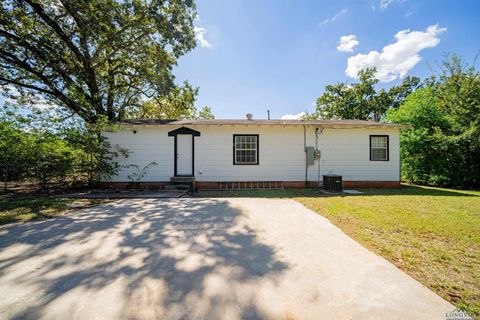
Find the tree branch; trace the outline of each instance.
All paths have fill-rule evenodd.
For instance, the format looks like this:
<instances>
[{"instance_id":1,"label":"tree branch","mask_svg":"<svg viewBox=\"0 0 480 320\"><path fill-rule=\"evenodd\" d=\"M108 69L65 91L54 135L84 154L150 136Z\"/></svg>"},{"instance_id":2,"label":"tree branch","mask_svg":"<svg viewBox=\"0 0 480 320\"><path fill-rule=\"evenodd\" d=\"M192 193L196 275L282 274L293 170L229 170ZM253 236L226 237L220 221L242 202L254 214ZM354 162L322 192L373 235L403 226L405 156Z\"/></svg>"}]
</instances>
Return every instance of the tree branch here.
<instances>
[{"instance_id":1,"label":"tree branch","mask_svg":"<svg viewBox=\"0 0 480 320\"><path fill-rule=\"evenodd\" d=\"M22 47L30 51L43 61L50 67L52 68L68 83L75 86L80 93L85 96L88 100L92 101L92 97L85 92L82 87L70 78L65 72L62 67L58 66L55 60L53 60L48 57L41 51L37 49L37 47L31 44L27 41L15 35L5 31L0 30L0 35L9 38L15 42L17 46Z\"/></svg>"},{"instance_id":2,"label":"tree branch","mask_svg":"<svg viewBox=\"0 0 480 320\"><path fill-rule=\"evenodd\" d=\"M0 81L8 82L8 83L34 90L47 94L54 95L54 92L51 91L43 88L28 84L18 81L11 79L5 78L0 76Z\"/></svg>"},{"instance_id":3,"label":"tree branch","mask_svg":"<svg viewBox=\"0 0 480 320\"><path fill-rule=\"evenodd\" d=\"M63 102L80 115L94 120L95 116L87 113L82 107L78 105L72 100L62 93L62 91L55 86L45 75L35 70L29 65L15 56L5 51L0 49L0 58L2 55L5 60L7 56L9 62L16 65L20 68L34 75L39 79L51 89L51 94L58 99Z\"/></svg>"},{"instance_id":4,"label":"tree branch","mask_svg":"<svg viewBox=\"0 0 480 320\"><path fill-rule=\"evenodd\" d=\"M40 17L44 21L52 28L67 46L77 57L82 63L85 69L86 75L86 83L90 90L91 95L94 102L94 107L97 113L103 113L103 109L101 105L101 100L99 94L98 86L96 80L94 69L92 68L91 61L84 55L80 51L74 44L57 23L47 15L41 6L31 0L25 0Z\"/></svg>"},{"instance_id":5,"label":"tree branch","mask_svg":"<svg viewBox=\"0 0 480 320\"><path fill-rule=\"evenodd\" d=\"M33 10L38 14L43 21L49 25L62 40L67 46L77 57L80 61L84 61L84 58L80 51L71 40L69 36L65 34L61 27L52 19L47 15L41 6L37 3L30 0L23 0L28 3Z\"/></svg>"}]
</instances>

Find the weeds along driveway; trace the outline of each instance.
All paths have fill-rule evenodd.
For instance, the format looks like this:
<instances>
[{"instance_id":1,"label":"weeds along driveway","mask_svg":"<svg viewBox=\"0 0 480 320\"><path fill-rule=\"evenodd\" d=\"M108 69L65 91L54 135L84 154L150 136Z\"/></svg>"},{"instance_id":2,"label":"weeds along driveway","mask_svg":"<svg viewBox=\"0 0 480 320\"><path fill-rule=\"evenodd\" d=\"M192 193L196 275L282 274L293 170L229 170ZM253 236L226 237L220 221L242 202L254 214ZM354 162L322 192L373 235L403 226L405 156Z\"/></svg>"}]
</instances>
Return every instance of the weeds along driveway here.
<instances>
[{"instance_id":1,"label":"weeds along driveway","mask_svg":"<svg viewBox=\"0 0 480 320\"><path fill-rule=\"evenodd\" d=\"M122 200L79 211L71 215L50 220L0 227L0 318L65 319L351 319L445 319L445 313L455 308L389 263L360 246L325 219L292 200L268 199L193 199L148 199Z\"/></svg>"}]
</instances>

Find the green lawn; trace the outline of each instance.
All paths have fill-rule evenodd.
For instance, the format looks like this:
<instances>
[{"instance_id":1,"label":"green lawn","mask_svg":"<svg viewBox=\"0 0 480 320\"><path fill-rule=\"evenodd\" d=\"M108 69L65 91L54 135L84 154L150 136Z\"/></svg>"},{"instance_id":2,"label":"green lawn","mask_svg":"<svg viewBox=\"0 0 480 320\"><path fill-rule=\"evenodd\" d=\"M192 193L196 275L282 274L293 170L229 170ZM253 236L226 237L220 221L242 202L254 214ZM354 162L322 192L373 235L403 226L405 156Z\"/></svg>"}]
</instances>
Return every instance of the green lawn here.
<instances>
[{"instance_id":1,"label":"green lawn","mask_svg":"<svg viewBox=\"0 0 480 320\"><path fill-rule=\"evenodd\" d=\"M94 202L84 200L68 199L54 196L6 195L0 195L0 224L15 222L23 222L45 218L50 218L64 214L72 210L72 209L67 206L74 203L76 207L82 207L94 204Z\"/></svg>"},{"instance_id":2,"label":"green lawn","mask_svg":"<svg viewBox=\"0 0 480 320\"><path fill-rule=\"evenodd\" d=\"M465 307L480 316L480 191L465 191L427 187L405 186L400 189L362 190L365 194L357 195L340 196L322 195L318 190L241 191L204 193L202 195L280 197L293 198L327 218L350 236L374 252L381 255L449 301L460 307Z\"/></svg>"}]
</instances>

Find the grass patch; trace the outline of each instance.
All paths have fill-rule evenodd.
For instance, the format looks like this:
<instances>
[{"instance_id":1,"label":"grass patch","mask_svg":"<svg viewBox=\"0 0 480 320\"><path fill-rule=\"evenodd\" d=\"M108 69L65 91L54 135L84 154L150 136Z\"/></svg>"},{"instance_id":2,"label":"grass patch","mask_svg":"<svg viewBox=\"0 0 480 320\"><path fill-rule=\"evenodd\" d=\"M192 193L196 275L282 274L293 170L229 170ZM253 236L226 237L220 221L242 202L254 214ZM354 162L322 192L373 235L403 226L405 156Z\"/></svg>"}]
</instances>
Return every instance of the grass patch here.
<instances>
[{"instance_id":1,"label":"grass patch","mask_svg":"<svg viewBox=\"0 0 480 320\"><path fill-rule=\"evenodd\" d=\"M406 185L399 189L372 189L362 190L365 194L355 195L342 195L334 196L322 194L317 190L275 190L222 192L218 195L226 196L246 196L292 198L327 218L354 239L377 254L381 255L447 300L459 307L464 307L480 316L480 191L469 191Z\"/></svg>"},{"instance_id":2,"label":"grass patch","mask_svg":"<svg viewBox=\"0 0 480 320\"><path fill-rule=\"evenodd\" d=\"M15 222L23 222L54 217L65 214L76 209L90 206L97 203L89 200L68 199L57 196L23 195L0 195L0 224L3 224Z\"/></svg>"}]
</instances>

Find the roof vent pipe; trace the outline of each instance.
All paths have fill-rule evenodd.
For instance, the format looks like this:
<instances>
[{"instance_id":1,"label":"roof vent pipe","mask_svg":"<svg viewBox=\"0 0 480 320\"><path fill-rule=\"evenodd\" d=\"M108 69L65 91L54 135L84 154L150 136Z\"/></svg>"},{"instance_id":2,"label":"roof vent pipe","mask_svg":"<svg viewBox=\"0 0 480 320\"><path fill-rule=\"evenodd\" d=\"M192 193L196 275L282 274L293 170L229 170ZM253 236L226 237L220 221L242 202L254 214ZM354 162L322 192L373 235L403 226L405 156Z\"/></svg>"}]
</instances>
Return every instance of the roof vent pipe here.
<instances>
[{"instance_id":1,"label":"roof vent pipe","mask_svg":"<svg viewBox=\"0 0 480 320\"><path fill-rule=\"evenodd\" d=\"M248 113L246 114L247 120L253 120L253 115L251 113Z\"/></svg>"}]
</instances>

